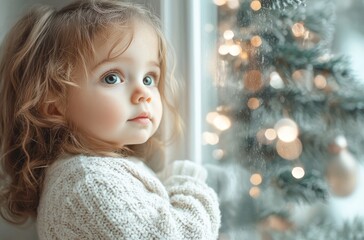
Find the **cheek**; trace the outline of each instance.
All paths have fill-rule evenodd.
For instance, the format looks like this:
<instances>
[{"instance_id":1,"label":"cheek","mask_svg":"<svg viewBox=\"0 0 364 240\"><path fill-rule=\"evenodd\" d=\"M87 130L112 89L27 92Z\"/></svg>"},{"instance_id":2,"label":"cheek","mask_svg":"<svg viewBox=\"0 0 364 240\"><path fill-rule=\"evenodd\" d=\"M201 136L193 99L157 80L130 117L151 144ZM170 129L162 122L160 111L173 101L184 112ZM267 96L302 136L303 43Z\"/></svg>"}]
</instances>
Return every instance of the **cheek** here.
<instances>
[{"instance_id":1,"label":"cheek","mask_svg":"<svg viewBox=\"0 0 364 240\"><path fill-rule=\"evenodd\" d=\"M123 120L120 103L118 101L111 99L104 98L102 102L95 103L96 107L90 107L93 108L93 117L96 121L97 124L103 127L103 129L112 129L116 126L120 124Z\"/></svg>"},{"instance_id":2,"label":"cheek","mask_svg":"<svg viewBox=\"0 0 364 240\"><path fill-rule=\"evenodd\" d=\"M158 94L157 93L154 97L155 100L156 98L156 101L153 101L153 107L157 118L158 115L158 119L160 123L163 113L163 107L160 95Z\"/></svg>"},{"instance_id":3,"label":"cheek","mask_svg":"<svg viewBox=\"0 0 364 240\"><path fill-rule=\"evenodd\" d=\"M91 131L99 130L106 131L111 130L121 123L123 119L120 103L120 99L118 99L112 95L105 94L101 93L95 93L89 94L83 96L79 96L73 99L73 104L71 104L70 118L74 120L77 125Z\"/></svg>"}]
</instances>

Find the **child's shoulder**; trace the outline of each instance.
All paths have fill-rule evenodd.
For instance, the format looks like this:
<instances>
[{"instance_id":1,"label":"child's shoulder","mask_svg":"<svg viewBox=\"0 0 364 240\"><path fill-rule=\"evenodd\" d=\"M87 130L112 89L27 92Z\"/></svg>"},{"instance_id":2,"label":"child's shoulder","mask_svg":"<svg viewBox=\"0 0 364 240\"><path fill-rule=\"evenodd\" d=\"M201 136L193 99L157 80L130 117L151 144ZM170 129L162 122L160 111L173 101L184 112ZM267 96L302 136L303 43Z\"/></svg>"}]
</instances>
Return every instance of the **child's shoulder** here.
<instances>
[{"instance_id":1,"label":"child's shoulder","mask_svg":"<svg viewBox=\"0 0 364 240\"><path fill-rule=\"evenodd\" d=\"M68 155L69 156L64 156L58 159L51 165L47 169L45 182L48 186L56 184L57 185L61 182L67 182L67 184L75 184L87 180L107 179L109 180L115 178L119 179L128 178L132 178L133 172L138 171L137 167L133 162L126 158L106 157L95 156L77 155L72 156Z\"/></svg>"},{"instance_id":2,"label":"child's shoulder","mask_svg":"<svg viewBox=\"0 0 364 240\"><path fill-rule=\"evenodd\" d=\"M106 157L97 156L75 155L65 155L54 162L47 170L48 174L70 172L87 173L107 171L120 171L125 165L130 165L130 161L126 158Z\"/></svg>"}]
</instances>

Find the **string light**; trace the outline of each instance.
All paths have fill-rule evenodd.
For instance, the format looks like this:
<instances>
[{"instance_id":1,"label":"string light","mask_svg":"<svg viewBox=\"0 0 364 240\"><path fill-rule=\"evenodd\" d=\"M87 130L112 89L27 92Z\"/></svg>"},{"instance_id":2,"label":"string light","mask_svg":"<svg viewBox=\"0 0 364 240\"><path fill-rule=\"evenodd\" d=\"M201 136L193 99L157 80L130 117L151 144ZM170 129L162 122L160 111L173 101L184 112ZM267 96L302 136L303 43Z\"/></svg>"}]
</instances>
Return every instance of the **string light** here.
<instances>
[{"instance_id":1,"label":"string light","mask_svg":"<svg viewBox=\"0 0 364 240\"><path fill-rule=\"evenodd\" d=\"M305 70L301 69L299 70L297 70L293 72L292 77L295 81L300 81L304 79L306 75L307 74Z\"/></svg>"},{"instance_id":2,"label":"string light","mask_svg":"<svg viewBox=\"0 0 364 240\"><path fill-rule=\"evenodd\" d=\"M248 103L247 101L247 106L252 110L254 110L258 108L259 108L260 104L260 100L258 98L252 97L254 98L249 98Z\"/></svg>"},{"instance_id":3,"label":"string light","mask_svg":"<svg viewBox=\"0 0 364 240\"><path fill-rule=\"evenodd\" d=\"M213 1L217 6L221 6L225 4L226 4L227 0L213 0Z\"/></svg>"},{"instance_id":4,"label":"string light","mask_svg":"<svg viewBox=\"0 0 364 240\"><path fill-rule=\"evenodd\" d=\"M260 36L253 36L250 41L252 46L256 47L256 48L261 46L262 42L262 38L261 40Z\"/></svg>"},{"instance_id":5,"label":"string light","mask_svg":"<svg viewBox=\"0 0 364 240\"><path fill-rule=\"evenodd\" d=\"M241 53L242 49L240 45L234 44L235 45L231 45L229 49L229 51L230 55L235 56L237 56Z\"/></svg>"},{"instance_id":6,"label":"string light","mask_svg":"<svg viewBox=\"0 0 364 240\"><path fill-rule=\"evenodd\" d=\"M262 129L258 131L256 135L256 137L257 141L261 143L262 144L268 145L273 143L273 141L266 138L265 133L266 133L266 129Z\"/></svg>"},{"instance_id":7,"label":"string light","mask_svg":"<svg viewBox=\"0 0 364 240\"><path fill-rule=\"evenodd\" d=\"M298 159L302 152L302 144L300 140L298 139L293 140L295 141L289 142L284 142L280 140L277 141L276 146L276 150L278 154L278 155L287 160L293 160Z\"/></svg>"},{"instance_id":8,"label":"string light","mask_svg":"<svg viewBox=\"0 0 364 240\"><path fill-rule=\"evenodd\" d=\"M215 112L209 112L206 116L206 121L211 124L213 124L214 119L219 115L218 113L214 111Z\"/></svg>"},{"instance_id":9,"label":"string light","mask_svg":"<svg viewBox=\"0 0 364 240\"><path fill-rule=\"evenodd\" d=\"M260 1L256 0L253 0L250 5L251 9L255 11L259 11L261 9L261 5Z\"/></svg>"},{"instance_id":10,"label":"string light","mask_svg":"<svg viewBox=\"0 0 364 240\"><path fill-rule=\"evenodd\" d=\"M266 129L265 134L265 136L267 140L272 141L276 139L277 135L275 129L269 128L270 129Z\"/></svg>"},{"instance_id":11,"label":"string light","mask_svg":"<svg viewBox=\"0 0 364 240\"><path fill-rule=\"evenodd\" d=\"M249 193L249 195L253 198L258 198L260 194L260 189L258 187L254 186L255 187L250 188Z\"/></svg>"},{"instance_id":12,"label":"string light","mask_svg":"<svg viewBox=\"0 0 364 240\"><path fill-rule=\"evenodd\" d=\"M303 168L301 167L295 167L293 168L291 173L294 178L299 179L303 178L305 174L305 172Z\"/></svg>"},{"instance_id":13,"label":"string light","mask_svg":"<svg viewBox=\"0 0 364 240\"><path fill-rule=\"evenodd\" d=\"M300 37L304 36L306 30L303 24L304 23L295 23L292 27L292 32L295 37Z\"/></svg>"},{"instance_id":14,"label":"string light","mask_svg":"<svg viewBox=\"0 0 364 240\"><path fill-rule=\"evenodd\" d=\"M247 71L244 75L244 88L250 91L255 92L259 90L263 87L262 75L260 71L256 70L249 70L251 71Z\"/></svg>"},{"instance_id":15,"label":"string light","mask_svg":"<svg viewBox=\"0 0 364 240\"><path fill-rule=\"evenodd\" d=\"M315 86L319 89L323 89L327 86L327 82L326 78L322 75L318 74L320 75L315 76L314 81Z\"/></svg>"},{"instance_id":16,"label":"string light","mask_svg":"<svg viewBox=\"0 0 364 240\"><path fill-rule=\"evenodd\" d=\"M261 184L262 182L262 176L260 174L256 173L251 175L250 180L251 184L256 185L256 186Z\"/></svg>"},{"instance_id":17,"label":"string light","mask_svg":"<svg viewBox=\"0 0 364 240\"><path fill-rule=\"evenodd\" d=\"M203 135L203 144L205 145L207 144L212 145L216 145L219 141L219 136L215 133L208 132L204 132Z\"/></svg>"},{"instance_id":18,"label":"string light","mask_svg":"<svg viewBox=\"0 0 364 240\"><path fill-rule=\"evenodd\" d=\"M298 127L296 123L292 120L288 118L284 118L280 120L275 124L274 129L275 129L279 139L282 141L287 142L291 142L295 140L297 138L298 134Z\"/></svg>"},{"instance_id":19,"label":"string light","mask_svg":"<svg viewBox=\"0 0 364 240\"><path fill-rule=\"evenodd\" d=\"M239 0L228 0L227 3L228 7L231 9L237 9L239 6Z\"/></svg>"},{"instance_id":20,"label":"string light","mask_svg":"<svg viewBox=\"0 0 364 240\"><path fill-rule=\"evenodd\" d=\"M229 45L225 44L221 44L218 50L218 51L220 55L226 55L228 54L230 49Z\"/></svg>"},{"instance_id":21,"label":"string light","mask_svg":"<svg viewBox=\"0 0 364 240\"><path fill-rule=\"evenodd\" d=\"M225 40L229 40L233 39L234 35L234 32L231 30L227 30L225 31L224 31L223 35Z\"/></svg>"},{"instance_id":22,"label":"string light","mask_svg":"<svg viewBox=\"0 0 364 240\"><path fill-rule=\"evenodd\" d=\"M222 131L224 131L230 128L231 126L231 121L227 116L220 114L217 112L209 112L206 116L206 121L211 124L219 130Z\"/></svg>"},{"instance_id":23,"label":"string light","mask_svg":"<svg viewBox=\"0 0 364 240\"><path fill-rule=\"evenodd\" d=\"M276 72L272 72L270 75L270 86L276 89L280 89L284 88L284 83L280 75Z\"/></svg>"},{"instance_id":24,"label":"string light","mask_svg":"<svg viewBox=\"0 0 364 240\"><path fill-rule=\"evenodd\" d=\"M223 131L224 131L230 128L231 126L231 122L229 118L224 115L220 115L220 114L216 116L215 117L213 121L213 124L218 130Z\"/></svg>"},{"instance_id":25,"label":"string light","mask_svg":"<svg viewBox=\"0 0 364 240\"><path fill-rule=\"evenodd\" d=\"M240 54L240 58L243 60L247 60L249 58L249 54L245 51L242 51Z\"/></svg>"},{"instance_id":26,"label":"string light","mask_svg":"<svg viewBox=\"0 0 364 240\"><path fill-rule=\"evenodd\" d=\"M343 149L347 147L348 145L347 141L345 137L341 135L340 135L336 137L335 140L335 144L338 144L336 145Z\"/></svg>"}]
</instances>

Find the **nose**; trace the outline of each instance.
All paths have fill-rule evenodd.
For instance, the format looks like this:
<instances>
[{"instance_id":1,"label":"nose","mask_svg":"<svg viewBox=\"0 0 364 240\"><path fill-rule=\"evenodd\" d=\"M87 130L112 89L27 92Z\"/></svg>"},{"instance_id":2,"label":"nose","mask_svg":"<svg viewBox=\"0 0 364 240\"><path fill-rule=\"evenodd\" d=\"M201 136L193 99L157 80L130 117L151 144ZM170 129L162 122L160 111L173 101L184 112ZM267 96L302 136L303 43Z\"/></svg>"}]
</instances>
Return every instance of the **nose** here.
<instances>
[{"instance_id":1,"label":"nose","mask_svg":"<svg viewBox=\"0 0 364 240\"><path fill-rule=\"evenodd\" d=\"M135 87L132 94L131 98L131 102L134 104L138 104L144 102L150 103L151 101L151 93L147 86L143 85L137 86L135 86Z\"/></svg>"}]
</instances>

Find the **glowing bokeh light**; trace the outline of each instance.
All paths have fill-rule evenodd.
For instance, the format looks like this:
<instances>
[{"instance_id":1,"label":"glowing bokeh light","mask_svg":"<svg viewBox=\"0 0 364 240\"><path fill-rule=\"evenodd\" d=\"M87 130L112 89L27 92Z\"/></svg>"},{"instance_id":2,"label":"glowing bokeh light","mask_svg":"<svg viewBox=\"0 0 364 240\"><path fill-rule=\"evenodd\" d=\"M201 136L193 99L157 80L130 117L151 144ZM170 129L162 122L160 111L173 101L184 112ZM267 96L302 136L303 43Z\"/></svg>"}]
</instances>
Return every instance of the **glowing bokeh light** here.
<instances>
[{"instance_id":1,"label":"glowing bokeh light","mask_svg":"<svg viewBox=\"0 0 364 240\"><path fill-rule=\"evenodd\" d=\"M251 184L256 185L256 186L261 184L262 182L262 176L260 174L256 173L251 175L250 180Z\"/></svg>"},{"instance_id":2,"label":"glowing bokeh light","mask_svg":"<svg viewBox=\"0 0 364 240\"><path fill-rule=\"evenodd\" d=\"M254 186L255 187L250 188L249 193L249 195L253 198L258 198L260 194L260 192L261 192L259 188Z\"/></svg>"},{"instance_id":3,"label":"glowing bokeh light","mask_svg":"<svg viewBox=\"0 0 364 240\"><path fill-rule=\"evenodd\" d=\"M223 34L224 38L224 39L229 40L233 39L234 35L234 32L231 30L226 30L226 32L225 30Z\"/></svg>"},{"instance_id":4,"label":"glowing bokeh light","mask_svg":"<svg viewBox=\"0 0 364 240\"><path fill-rule=\"evenodd\" d=\"M282 141L287 142L291 142L295 140L297 138L299 131L297 124L292 120L288 118L284 118L280 120L275 124L274 128L276 131L278 138Z\"/></svg>"},{"instance_id":5,"label":"glowing bokeh light","mask_svg":"<svg viewBox=\"0 0 364 240\"><path fill-rule=\"evenodd\" d=\"M230 47L230 46L226 44L221 44L218 50L218 51L220 55L227 55L229 53Z\"/></svg>"},{"instance_id":6,"label":"glowing bokeh light","mask_svg":"<svg viewBox=\"0 0 364 240\"><path fill-rule=\"evenodd\" d=\"M305 173L304 169L301 167L295 167L291 170L293 171L291 172L293 177L297 179L300 179L304 177Z\"/></svg>"},{"instance_id":7,"label":"glowing bokeh light","mask_svg":"<svg viewBox=\"0 0 364 240\"><path fill-rule=\"evenodd\" d=\"M287 160L294 160L298 159L302 152L302 144L300 140L298 139L293 140L295 141L289 142L285 142L278 140L276 144L276 148L278 155Z\"/></svg>"},{"instance_id":8,"label":"glowing bokeh light","mask_svg":"<svg viewBox=\"0 0 364 240\"><path fill-rule=\"evenodd\" d=\"M276 89L282 89L284 87L284 83L280 75L276 72L272 72L270 75L270 86Z\"/></svg>"},{"instance_id":9,"label":"glowing bokeh light","mask_svg":"<svg viewBox=\"0 0 364 240\"><path fill-rule=\"evenodd\" d=\"M240 45L234 44L235 45L231 45L229 49L229 51L230 55L234 56L238 56L242 51L242 49Z\"/></svg>"},{"instance_id":10,"label":"glowing bokeh light","mask_svg":"<svg viewBox=\"0 0 364 240\"><path fill-rule=\"evenodd\" d=\"M247 60L249 58L249 54L247 52L243 51L240 53L240 58L243 60Z\"/></svg>"},{"instance_id":11,"label":"glowing bokeh light","mask_svg":"<svg viewBox=\"0 0 364 240\"><path fill-rule=\"evenodd\" d=\"M239 0L228 0L227 3L228 7L231 9L237 9L239 6Z\"/></svg>"},{"instance_id":12,"label":"glowing bokeh light","mask_svg":"<svg viewBox=\"0 0 364 240\"><path fill-rule=\"evenodd\" d=\"M211 124L213 124L214 119L219 115L218 113L214 111L215 112L209 112L206 116L206 121Z\"/></svg>"},{"instance_id":13,"label":"glowing bokeh light","mask_svg":"<svg viewBox=\"0 0 364 240\"><path fill-rule=\"evenodd\" d=\"M220 115L220 114L214 117L213 124L218 130L223 131L224 131L230 128L231 127L231 123L230 119L226 116L224 115Z\"/></svg>"},{"instance_id":14,"label":"glowing bokeh light","mask_svg":"<svg viewBox=\"0 0 364 240\"><path fill-rule=\"evenodd\" d=\"M254 98L249 98L248 103L247 101L247 106L252 110L254 110L258 108L259 108L260 104L260 100L258 98L252 97Z\"/></svg>"},{"instance_id":15,"label":"glowing bokeh light","mask_svg":"<svg viewBox=\"0 0 364 240\"><path fill-rule=\"evenodd\" d=\"M260 36L253 36L250 41L252 46L256 47L260 47L262 43L262 40Z\"/></svg>"},{"instance_id":16,"label":"glowing bokeh light","mask_svg":"<svg viewBox=\"0 0 364 240\"><path fill-rule=\"evenodd\" d=\"M261 5L260 1L256 0L253 0L250 5L251 9L255 11L259 11L261 9Z\"/></svg>"},{"instance_id":17,"label":"glowing bokeh light","mask_svg":"<svg viewBox=\"0 0 364 240\"><path fill-rule=\"evenodd\" d=\"M219 136L215 133L208 132L204 132L203 135L203 144L205 145L207 144L212 145L216 145L219 141Z\"/></svg>"},{"instance_id":18,"label":"glowing bokeh light","mask_svg":"<svg viewBox=\"0 0 364 240\"><path fill-rule=\"evenodd\" d=\"M320 75L315 76L314 81L315 86L319 89L323 89L327 86L327 82L326 78L322 75L318 74Z\"/></svg>"},{"instance_id":19,"label":"glowing bokeh light","mask_svg":"<svg viewBox=\"0 0 364 240\"><path fill-rule=\"evenodd\" d=\"M213 0L213 1L217 6L221 6L227 3L227 0Z\"/></svg>"},{"instance_id":20,"label":"glowing bokeh light","mask_svg":"<svg viewBox=\"0 0 364 240\"><path fill-rule=\"evenodd\" d=\"M295 23L292 27L292 32L295 37L300 37L304 36L306 30L305 29L304 25L301 23Z\"/></svg>"},{"instance_id":21,"label":"glowing bokeh light","mask_svg":"<svg viewBox=\"0 0 364 240\"><path fill-rule=\"evenodd\" d=\"M273 141L274 140L277 138L277 134L275 130L276 129L270 128L268 129L266 129L265 134L264 134L267 140Z\"/></svg>"},{"instance_id":22,"label":"glowing bokeh light","mask_svg":"<svg viewBox=\"0 0 364 240\"><path fill-rule=\"evenodd\" d=\"M250 91L255 92L259 90L263 87L263 77L260 71L256 70L250 70L245 73L243 77L244 83L244 88Z\"/></svg>"}]
</instances>

